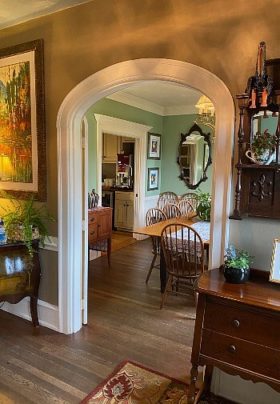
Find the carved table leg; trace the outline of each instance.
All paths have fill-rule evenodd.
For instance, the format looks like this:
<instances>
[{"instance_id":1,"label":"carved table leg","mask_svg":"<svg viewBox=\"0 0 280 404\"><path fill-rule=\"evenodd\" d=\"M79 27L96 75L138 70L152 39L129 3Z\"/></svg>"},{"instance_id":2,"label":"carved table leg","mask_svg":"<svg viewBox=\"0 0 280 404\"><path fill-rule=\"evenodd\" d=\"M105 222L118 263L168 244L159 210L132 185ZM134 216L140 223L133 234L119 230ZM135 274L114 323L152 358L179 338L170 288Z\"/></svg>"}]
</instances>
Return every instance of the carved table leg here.
<instances>
[{"instance_id":1,"label":"carved table leg","mask_svg":"<svg viewBox=\"0 0 280 404\"><path fill-rule=\"evenodd\" d=\"M30 297L30 307L32 322L34 327L39 327L38 314L37 308L37 304L38 298L36 297Z\"/></svg>"},{"instance_id":2,"label":"carved table leg","mask_svg":"<svg viewBox=\"0 0 280 404\"><path fill-rule=\"evenodd\" d=\"M195 394L196 384L198 373L198 366L196 365L192 366L192 367L190 375L191 375L191 380L188 392L187 399L187 404L193 404L195 401Z\"/></svg>"}]
</instances>

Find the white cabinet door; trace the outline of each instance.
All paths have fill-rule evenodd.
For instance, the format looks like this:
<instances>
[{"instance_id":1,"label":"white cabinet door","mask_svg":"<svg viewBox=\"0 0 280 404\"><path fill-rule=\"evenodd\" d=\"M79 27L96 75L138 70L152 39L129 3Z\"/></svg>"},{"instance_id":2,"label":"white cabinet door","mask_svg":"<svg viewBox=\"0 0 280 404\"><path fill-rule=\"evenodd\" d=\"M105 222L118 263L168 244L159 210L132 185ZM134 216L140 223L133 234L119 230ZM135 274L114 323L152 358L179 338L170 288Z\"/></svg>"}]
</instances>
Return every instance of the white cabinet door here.
<instances>
[{"instance_id":1,"label":"white cabinet door","mask_svg":"<svg viewBox=\"0 0 280 404\"><path fill-rule=\"evenodd\" d=\"M103 162L108 163L116 163L117 161L117 155L120 151L120 137L118 136L103 133Z\"/></svg>"},{"instance_id":2,"label":"white cabinet door","mask_svg":"<svg viewBox=\"0 0 280 404\"><path fill-rule=\"evenodd\" d=\"M129 199L126 203L126 228L130 230L133 230L134 220L134 202L130 200Z\"/></svg>"},{"instance_id":3,"label":"white cabinet door","mask_svg":"<svg viewBox=\"0 0 280 404\"><path fill-rule=\"evenodd\" d=\"M115 217L114 224L116 228L128 230L133 230L134 220L134 193L130 192L125 192L117 191L115 194Z\"/></svg>"}]
</instances>

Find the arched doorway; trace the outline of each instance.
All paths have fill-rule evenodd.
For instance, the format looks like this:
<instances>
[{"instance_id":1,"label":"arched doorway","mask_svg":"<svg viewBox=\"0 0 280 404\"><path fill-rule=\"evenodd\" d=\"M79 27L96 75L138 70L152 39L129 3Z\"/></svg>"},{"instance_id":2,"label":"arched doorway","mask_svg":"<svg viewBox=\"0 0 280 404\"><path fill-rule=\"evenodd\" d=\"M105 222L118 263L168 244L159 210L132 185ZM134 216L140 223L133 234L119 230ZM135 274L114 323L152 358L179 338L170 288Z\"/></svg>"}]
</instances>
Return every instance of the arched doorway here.
<instances>
[{"instance_id":1,"label":"arched doorway","mask_svg":"<svg viewBox=\"0 0 280 404\"><path fill-rule=\"evenodd\" d=\"M83 237L82 222L83 204L81 179L82 175L81 144L80 134L83 116L90 106L102 98L118 90L123 89L134 83L144 80L163 80L195 88L210 98L215 106L216 114L216 134L213 173L212 195L213 199L212 208L210 263L210 267L218 267L223 259L224 247L227 242L230 195L231 160L234 128L234 105L230 92L223 82L212 73L200 67L181 61L165 59L139 59L131 61L122 62L99 71L78 84L65 98L59 110L57 122L58 156L58 269L59 299L59 327L60 331L67 334L76 332L82 327L82 302L81 298L82 284L81 269L83 264L82 243Z\"/></svg>"}]
</instances>

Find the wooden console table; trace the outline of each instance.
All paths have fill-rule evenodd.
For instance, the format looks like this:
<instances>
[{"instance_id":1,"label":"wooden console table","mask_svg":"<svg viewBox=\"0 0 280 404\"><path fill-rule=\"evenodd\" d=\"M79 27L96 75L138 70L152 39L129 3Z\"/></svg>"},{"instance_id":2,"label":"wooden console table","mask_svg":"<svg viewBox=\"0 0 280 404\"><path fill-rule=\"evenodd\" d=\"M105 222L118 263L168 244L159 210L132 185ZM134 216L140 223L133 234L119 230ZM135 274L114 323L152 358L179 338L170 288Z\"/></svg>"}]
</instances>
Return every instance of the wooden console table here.
<instances>
[{"instance_id":1,"label":"wooden console table","mask_svg":"<svg viewBox=\"0 0 280 404\"><path fill-rule=\"evenodd\" d=\"M223 274L219 269L204 272L197 282L196 289L198 293L198 302L191 361L192 365L191 374L191 382L188 397L188 404L195 403L201 394L201 390L195 398L195 387L198 371L198 366L206 365L203 389L209 389L214 366L230 374L237 375L255 382L261 381L267 383L276 390L280 392L280 285L268 282L269 273L252 269L250 281L239 285L225 282Z\"/></svg>"},{"instance_id":2,"label":"wooden console table","mask_svg":"<svg viewBox=\"0 0 280 404\"><path fill-rule=\"evenodd\" d=\"M110 268L111 247L112 229L112 208L108 207L99 207L88 210L88 248L94 250L107 252L108 262Z\"/></svg>"},{"instance_id":3,"label":"wooden console table","mask_svg":"<svg viewBox=\"0 0 280 404\"><path fill-rule=\"evenodd\" d=\"M32 322L34 326L39 326L37 307L39 285L41 272L38 250L38 242L34 240L33 245L34 253L31 257L26 247L23 243L4 244L0 245L0 302L17 303L27 296L30 296L30 307Z\"/></svg>"}]
</instances>

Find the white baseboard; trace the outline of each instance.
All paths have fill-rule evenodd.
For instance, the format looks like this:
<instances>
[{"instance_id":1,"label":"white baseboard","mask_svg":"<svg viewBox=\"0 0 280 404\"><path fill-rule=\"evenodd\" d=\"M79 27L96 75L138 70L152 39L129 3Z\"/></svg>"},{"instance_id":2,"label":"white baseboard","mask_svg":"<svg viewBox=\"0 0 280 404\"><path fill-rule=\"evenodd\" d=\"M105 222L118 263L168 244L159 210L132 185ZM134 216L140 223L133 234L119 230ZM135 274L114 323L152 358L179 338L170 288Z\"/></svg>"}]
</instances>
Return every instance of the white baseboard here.
<instances>
[{"instance_id":1,"label":"white baseboard","mask_svg":"<svg viewBox=\"0 0 280 404\"><path fill-rule=\"evenodd\" d=\"M223 372L218 369L214 368L214 371L211 386L211 391L216 394L234 402L242 404L262 404L267 403L272 404L276 404L280 403L280 394L266 384L262 383L255 383L243 379L238 376L232 376L227 374Z\"/></svg>"},{"instance_id":2,"label":"white baseboard","mask_svg":"<svg viewBox=\"0 0 280 404\"><path fill-rule=\"evenodd\" d=\"M46 327L59 332L59 317L58 306L53 305L41 300L38 300L38 312L39 324ZM1 309L5 311L25 319L31 321L30 308L30 298L26 297L16 304L12 304L5 302Z\"/></svg>"},{"instance_id":3,"label":"white baseboard","mask_svg":"<svg viewBox=\"0 0 280 404\"><path fill-rule=\"evenodd\" d=\"M133 238L134 238L139 241L143 240L149 237L150 236L142 235L137 233L133 233Z\"/></svg>"}]
</instances>

